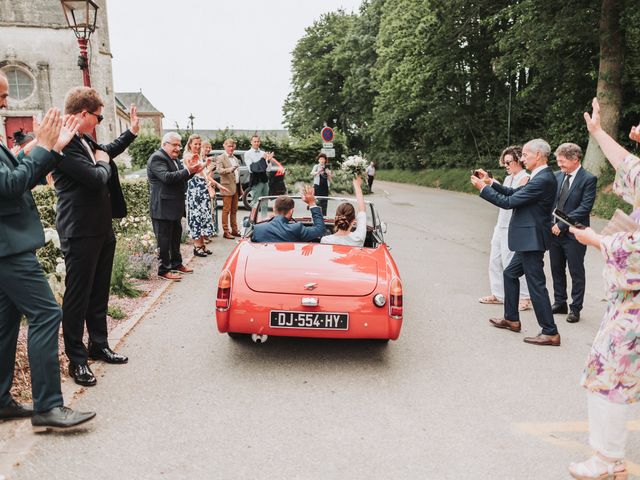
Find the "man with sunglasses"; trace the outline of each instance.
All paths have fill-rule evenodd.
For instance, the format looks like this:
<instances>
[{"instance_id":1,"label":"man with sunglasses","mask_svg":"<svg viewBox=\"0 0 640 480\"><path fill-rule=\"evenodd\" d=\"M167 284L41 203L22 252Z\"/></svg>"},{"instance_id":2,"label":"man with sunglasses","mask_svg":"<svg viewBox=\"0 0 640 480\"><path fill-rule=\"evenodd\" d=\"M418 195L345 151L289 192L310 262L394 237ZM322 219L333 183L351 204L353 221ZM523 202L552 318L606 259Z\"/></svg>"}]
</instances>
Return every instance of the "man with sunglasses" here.
<instances>
[{"instance_id":1,"label":"man with sunglasses","mask_svg":"<svg viewBox=\"0 0 640 480\"><path fill-rule=\"evenodd\" d=\"M115 352L109 347L106 316L108 307L111 274L116 242L111 219L126 217L126 205L120 184L116 165L112 159L122 153L134 140L139 130L139 123L135 106L130 107L131 128L110 144L100 145L90 135L103 119L103 102L96 90L88 87L75 87L68 92L65 99L65 114L75 117L79 125L78 133L63 150L64 157L53 174L58 199L56 225L59 234L66 267L65 292L63 302L63 331L66 353L70 361L69 373L78 385L91 386L96 385L96 379L88 365L88 357L114 364L127 364L128 358ZM85 321L89 337L88 347L84 346L83 339Z\"/></svg>"}]
</instances>

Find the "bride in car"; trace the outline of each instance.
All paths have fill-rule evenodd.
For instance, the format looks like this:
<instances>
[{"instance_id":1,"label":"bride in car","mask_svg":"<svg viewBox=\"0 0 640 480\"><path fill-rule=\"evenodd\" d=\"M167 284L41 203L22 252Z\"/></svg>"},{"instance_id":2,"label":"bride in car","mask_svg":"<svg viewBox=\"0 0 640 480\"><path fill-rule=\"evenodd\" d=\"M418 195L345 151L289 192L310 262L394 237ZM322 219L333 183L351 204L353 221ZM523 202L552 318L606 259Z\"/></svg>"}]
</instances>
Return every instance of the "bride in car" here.
<instances>
[{"instance_id":1,"label":"bride in car","mask_svg":"<svg viewBox=\"0 0 640 480\"><path fill-rule=\"evenodd\" d=\"M353 179L354 189L359 208L357 215L352 204L347 202L340 204L336 210L334 220L334 234L322 237L321 243L326 244L333 244L355 246L363 246L365 241L367 230L365 204L362 189L362 178L358 176ZM355 223L356 227L354 231L352 230Z\"/></svg>"}]
</instances>

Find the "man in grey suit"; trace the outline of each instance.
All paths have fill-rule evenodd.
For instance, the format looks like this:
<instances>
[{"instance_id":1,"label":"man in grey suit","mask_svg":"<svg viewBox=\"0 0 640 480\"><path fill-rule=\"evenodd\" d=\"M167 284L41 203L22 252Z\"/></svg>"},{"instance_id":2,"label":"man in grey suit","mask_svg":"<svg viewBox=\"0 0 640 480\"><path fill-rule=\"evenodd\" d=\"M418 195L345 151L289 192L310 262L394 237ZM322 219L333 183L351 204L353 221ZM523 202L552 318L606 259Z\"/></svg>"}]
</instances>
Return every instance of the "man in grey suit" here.
<instances>
[{"instance_id":1,"label":"man in grey suit","mask_svg":"<svg viewBox=\"0 0 640 480\"><path fill-rule=\"evenodd\" d=\"M49 109L37 133L37 145L29 154L18 161L7 148L0 143L0 421L30 417L34 430L65 429L85 423L96 416L93 412L76 412L64 406L60 383L60 368L58 358L58 336L62 315L61 308L56 302L35 254L36 249L44 245L44 234L35 203L30 190L59 163L62 157L59 153L75 134L79 125L73 119L63 122L58 109ZM28 351L31 374L34 409L17 403L11 396L10 391L13 380L17 343L22 313L27 317L29 329ZM8 81L5 75L0 72L0 108L7 108Z\"/></svg>"},{"instance_id":2,"label":"man in grey suit","mask_svg":"<svg viewBox=\"0 0 640 480\"><path fill-rule=\"evenodd\" d=\"M174 132L168 132L162 139L161 148L151 155L147 164L147 173L150 191L150 214L159 252L159 260L158 275L162 278L173 281L181 281L181 274L193 273L193 270L183 265L180 250L180 244L182 233L181 219L185 216L185 192L188 180L195 174L203 170L209 164L199 163L196 158L196 163L183 166L178 159L181 148L181 136Z\"/></svg>"},{"instance_id":3,"label":"man in grey suit","mask_svg":"<svg viewBox=\"0 0 640 480\"><path fill-rule=\"evenodd\" d=\"M524 274L529 288L532 303L537 320L542 330L536 337L524 337L524 342L536 345L545 345L560 346L561 339L554 321L544 270L544 253L551 246L551 217L557 189L557 180L547 163L551 152L549 144L541 139L534 139L523 145L522 160L531 174L529 182L521 187L514 189L503 186L488 177L485 171L479 170L480 178L471 176L472 184L479 190L481 198L503 209L513 209L513 213L509 226L508 239L509 249L516 253L503 274L505 290L504 311L504 318L490 319L490 323L495 327L517 332L521 330L518 307L519 295L519 278Z\"/></svg>"}]
</instances>

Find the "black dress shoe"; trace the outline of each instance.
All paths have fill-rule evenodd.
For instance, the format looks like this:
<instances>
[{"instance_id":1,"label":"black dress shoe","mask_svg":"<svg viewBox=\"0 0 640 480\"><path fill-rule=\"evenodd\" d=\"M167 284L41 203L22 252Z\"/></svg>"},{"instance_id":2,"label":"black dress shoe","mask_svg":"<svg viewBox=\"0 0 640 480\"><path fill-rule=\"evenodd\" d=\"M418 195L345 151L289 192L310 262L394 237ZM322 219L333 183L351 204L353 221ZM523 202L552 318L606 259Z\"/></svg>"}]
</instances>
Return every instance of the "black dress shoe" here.
<instances>
[{"instance_id":1,"label":"black dress shoe","mask_svg":"<svg viewBox=\"0 0 640 480\"><path fill-rule=\"evenodd\" d=\"M84 386L92 386L96 385L97 381L93 373L87 364L77 364L69 363L69 374L74 380L78 384Z\"/></svg>"},{"instance_id":2,"label":"black dress shoe","mask_svg":"<svg viewBox=\"0 0 640 480\"><path fill-rule=\"evenodd\" d=\"M78 412L64 406L60 407L56 407L47 412L35 413L31 420L34 432L44 432L48 430L64 430L79 426L91 420L96 416L96 412Z\"/></svg>"},{"instance_id":3,"label":"black dress shoe","mask_svg":"<svg viewBox=\"0 0 640 480\"><path fill-rule=\"evenodd\" d=\"M567 315L566 320L569 323L575 323L579 322L580 318L580 313L578 312L572 311Z\"/></svg>"},{"instance_id":4,"label":"black dress shoe","mask_svg":"<svg viewBox=\"0 0 640 480\"><path fill-rule=\"evenodd\" d=\"M568 312L568 308L566 303L554 303L552 306L552 313L555 314L567 314Z\"/></svg>"},{"instance_id":5,"label":"black dress shoe","mask_svg":"<svg viewBox=\"0 0 640 480\"><path fill-rule=\"evenodd\" d=\"M96 360L101 360L107 363L114 364L124 364L128 362L128 357L122 355L115 352L107 346L98 348L90 345L89 348L89 358Z\"/></svg>"},{"instance_id":6,"label":"black dress shoe","mask_svg":"<svg viewBox=\"0 0 640 480\"><path fill-rule=\"evenodd\" d=\"M9 403L9 404L4 407L0 408L0 420L6 420L19 419L31 417L34 413L32 408L23 405L18 403L12 398Z\"/></svg>"}]
</instances>

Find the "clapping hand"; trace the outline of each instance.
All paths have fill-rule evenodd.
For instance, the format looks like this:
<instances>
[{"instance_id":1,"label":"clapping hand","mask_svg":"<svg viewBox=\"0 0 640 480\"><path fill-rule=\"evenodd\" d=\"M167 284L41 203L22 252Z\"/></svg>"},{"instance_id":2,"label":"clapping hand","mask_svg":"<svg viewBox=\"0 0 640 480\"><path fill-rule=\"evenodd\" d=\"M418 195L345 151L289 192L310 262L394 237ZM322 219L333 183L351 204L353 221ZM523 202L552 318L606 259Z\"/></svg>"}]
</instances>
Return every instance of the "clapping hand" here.
<instances>
[{"instance_id":1,"label":"clapping hand","mask_svg":"<svg viewBox=\"0 0 640 480\"><path fill-rule=\"evenodd\" d=\"M71 140L76 134L79 128L79 123L76 117L69 115L65 115L63 118L63 122L58 139L54 147L54 151L61 152L64 148Z\"/></svg>"},{"instance_id":2,"label":"clapping hand","mask_svg":"<svg viewBox=\"0 0 640 480\"><path fill-rule=\"evenodd\" d=\"M50 108L47 112L41 124L39 124L37 132L37 144L47 150L51 151L58 139L62 125L62 121L60 111L56 108Z\"/></svg>"},{"instance_id":3,"label":"clapping hand","mask_svg":"<svg viewBox=\"0 0 640 480\"><path fill-rule=\"evenodd\" d=\"M96 150L95 155L94 153L96 161L99 161L108 163L110 162L110 158L108 154L105 151L101 150Z\"/></svg>"},{"instance_id":4,"label":"clapping hand","mask_svg":"<svg viewBox=\"0 0 640 480\"><path fill-rule=\"evenodd\" d=\"M639 143L640 143L640 123L637 127L632 127L629 136L630 139Z\"/></svg>"},{"instance_id":5,"label":"clapping hand","mask_svg":"<svg viewBox=\"0 0 640 480\"><path fill-rule=\"evenodd\" d=\"M592 113L590 116L588 112L584 112L584 116L586 124L588 131L592 134L597 131L601 129L600 114L600 108L599 103L596 96L592 101Z\"/></svg>"},{"instance_id":6,"label":"clapping hand","mask_svg":"<svg viewBox=\"0 0 640 480\"><path fill-rule=\"evenodd\" d=\"M130 109L130 116L131 124L130 131L135 135L139 134L140 127L139 118L137 114L137 107L133 104L131 104Z\"/></svg>"},{"instance_id":7,"label":"clapping hand","mask_svg":"<svg viewBox=\"0 0 640 480\"><path fill-rule=\"evenodd\" d=\"M304 185L301 189L300 191L302 199L303 202L310 206L315 206L316 202L314 191L313 187L309 185Z\"/></svg>"}]
</instances>

